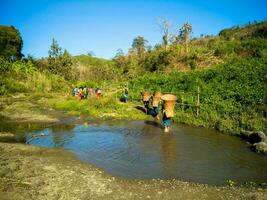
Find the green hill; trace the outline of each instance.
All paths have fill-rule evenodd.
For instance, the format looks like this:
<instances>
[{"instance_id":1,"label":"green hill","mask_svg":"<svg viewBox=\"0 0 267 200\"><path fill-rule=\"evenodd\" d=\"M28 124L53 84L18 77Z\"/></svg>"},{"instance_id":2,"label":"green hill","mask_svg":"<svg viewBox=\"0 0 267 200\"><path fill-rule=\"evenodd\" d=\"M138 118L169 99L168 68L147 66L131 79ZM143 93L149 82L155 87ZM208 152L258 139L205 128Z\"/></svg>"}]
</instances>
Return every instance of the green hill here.
<instances>
[{"instance_id":1,"label":"green hill","mask_svg":"<svg viewBox=\"0 0 267 200\"><path fill-rule=\"evenodd\" d=\"M133 98L137 98L141 90L169 92L176 94L178 98L178 103L183 103L193 105L193 106L184 105L177 106L177 114L175 120L179 122L217 128L218 130L237 134L242 130L263 131L266 133L267 99L267 88L266 84L267 64L267 39L266 37L267 21L243 27L236 27L229 29L222 30L218 36L193 39L189 45L189 55L183 54L179 55L179 49L183 48L180 44L172 45L166 50L161 49L154 50L165 52L174 56L177 51L176 58L164 65L162 70L161 68L130 81L130 88L132 91ZM197 89L200 88L200 116L196 116ZM189 62L194 62L194 70L190 70L192 63ZM175 65L182 66L181 68L175 66ZM149 59L149 55L144 59Z\"/></svg>"},{"instance_id":2,"label":"green hill","mask_svg":"<svg viewBox=\"0 0 267 200\"><path fill-rule=\"evenodd\" d=\"M115 65L114 61L101 58L98 58L86 55L79 55L73 57L75 70L77 70L78 74L78 77L80 81L93 81L97 82L108 81L113 81L120 78L120 72L118 68Z\"/></svg>"}]
</instances>

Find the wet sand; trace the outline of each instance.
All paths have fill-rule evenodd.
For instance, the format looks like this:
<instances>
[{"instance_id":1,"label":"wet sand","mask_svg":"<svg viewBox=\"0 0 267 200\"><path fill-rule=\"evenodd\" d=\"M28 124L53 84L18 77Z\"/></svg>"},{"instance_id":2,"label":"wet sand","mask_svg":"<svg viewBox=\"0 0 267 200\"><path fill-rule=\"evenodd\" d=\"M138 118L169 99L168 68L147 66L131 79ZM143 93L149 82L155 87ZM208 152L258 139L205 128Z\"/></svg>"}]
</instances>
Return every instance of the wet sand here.
<instances>
[{"instance_id":1,"label":"wet sand","mask_svg":"<svg viewBox=\"0 0 267 200\"><path fill-rule=\"evenodd\" d=\"M73 199L90 199L94 200L107 199L198 199L260 199L267 199L267 189L250 187L220 187L184 182L177 180L131 180L113 177L93 166L80 162L70 153L66 151L58 149L49 149L22 144L0 143L0 199L31 199L40 200L47 199L51 200L56 199L72 200Z\"/></svg>"}]
</instances>

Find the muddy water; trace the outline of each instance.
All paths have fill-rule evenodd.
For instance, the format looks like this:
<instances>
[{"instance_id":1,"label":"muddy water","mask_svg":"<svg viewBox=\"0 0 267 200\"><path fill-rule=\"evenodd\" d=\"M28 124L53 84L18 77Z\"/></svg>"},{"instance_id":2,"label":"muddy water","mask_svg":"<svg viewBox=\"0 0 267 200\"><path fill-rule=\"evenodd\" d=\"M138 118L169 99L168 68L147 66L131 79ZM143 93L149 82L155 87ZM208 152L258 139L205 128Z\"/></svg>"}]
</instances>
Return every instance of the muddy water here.
<instances>
[{"instance_id":1,"label":"muddy water","mask_svg":"<svg viewBox=\"0 0 267 200\"><path fill-rule=\"evenodd\" d=\"M63 148L68 150L75 154L77 158L103 169L112 175L130 178L147 179L157 178L166 179L176 178L182 180L219 185L224 185L230 179L240 183L251 181L259 183L267 182L267 158L250 151L247 144L238 138L224 135L214 131L201 128L196 128L178 125L173 126L170 134L164 134L161 125L152 121L111 121L99 122L90 120L86 122L76 122L59 124L37 129L32 131L26 130L26 142L33 145L54 148Z\"/></svg>"}]
</instances>

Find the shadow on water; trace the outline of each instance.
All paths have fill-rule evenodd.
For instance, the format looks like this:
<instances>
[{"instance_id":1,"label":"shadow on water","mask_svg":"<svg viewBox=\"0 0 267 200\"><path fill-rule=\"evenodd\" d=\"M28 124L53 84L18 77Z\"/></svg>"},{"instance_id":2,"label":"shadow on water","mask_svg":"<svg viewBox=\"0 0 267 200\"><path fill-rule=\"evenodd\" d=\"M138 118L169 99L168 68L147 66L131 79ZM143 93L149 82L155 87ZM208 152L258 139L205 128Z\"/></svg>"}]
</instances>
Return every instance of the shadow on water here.
<instances>
[{"instance_id":1,"label":"shadow on water","mask_svg":"<svg viewBox=\"0 0 267 200\"><path fill-rule=\"evenodd\" d=\"M147 125L148 125L159 128L163 128L163 127L160 123L160 121L151 121L147 120L143 122Z\"/></svg>"},{"instance_id":2,"label":"shadow on water","mask_svg":"<svg viewBox=\"0 0 267 200\"><path fill-rule=\"evenodd\" d=\"M166 179L170 179L174 178L182 180L219 185L225 185L228 179L240 183L251 181L258 183L266 182L267 178L267 161L266 157L251 152L247 147L245 143L237 138L221 134L215 131L202 128L189 127L180 125L174 125L170 134L165 134L160 123L156 121L129 121L123 120L99 121L87 119L87 121L81 121L69 123L63 123L49 126L38 129L25 129L27 143L34 145L52 148L64 148L72 152L78 159L95 165L113 175L129 178L148 179L157 178Z\"/></svg>"}]
</instances>

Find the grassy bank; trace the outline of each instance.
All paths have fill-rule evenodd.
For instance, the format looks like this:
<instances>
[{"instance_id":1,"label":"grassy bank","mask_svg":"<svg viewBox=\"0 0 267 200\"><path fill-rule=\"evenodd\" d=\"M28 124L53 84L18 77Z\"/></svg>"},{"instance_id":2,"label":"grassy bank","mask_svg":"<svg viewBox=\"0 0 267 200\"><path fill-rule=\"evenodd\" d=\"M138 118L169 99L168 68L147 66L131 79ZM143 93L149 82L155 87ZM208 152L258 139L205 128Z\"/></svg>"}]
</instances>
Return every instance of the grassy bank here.
<instances>
[{"instance_id":1,"label":"grassy bank","mask_svg":"<svg viewBox=\"0 0 267 200\"><path fill-rule=\"evenodd\" d=\"M94 97L88 97L88 99L84 99L80 101L75 98L76 97L69 96L65 98L58 98L58 95L51 98L42 99L39 103L48 105L55 109L67 111L70 114L78 116L83 115L92 117L108 119L108 118L125 119L146 119L149 117L136 108L139 104L137 103L127 103L127 104L120 102L118 98L115 96L107 94L104 94L104 96L100 98Z\"/></svg>"},{"instance_id":2,"label":"grassy bank","mask_svg":"<svg viewBox=\"0 0 267 200\"><path fill-rule=\"evenodd\" d=\"M197 88L200 87L200 115L196 117L196 108L191 106L177 106L175 121L193 125L215 128L223 132L239 134L241 130L260 131L266 132L266 94L267 88L265 82L266 82L267 60L263 58L252 58L248 59L238 59L211 69L188 72L174 72L169 74L159 73L146 75L142 77L134 79L130 81L130 90L135 99L140 95L140 91L147 90L152 92L159 91L173 93L178 97L178 103L182 103L196 105L197 99Z\"/></svg>"}]
</instances>

